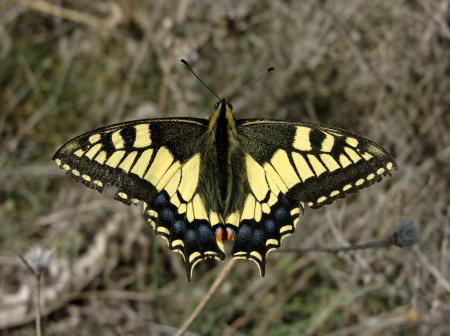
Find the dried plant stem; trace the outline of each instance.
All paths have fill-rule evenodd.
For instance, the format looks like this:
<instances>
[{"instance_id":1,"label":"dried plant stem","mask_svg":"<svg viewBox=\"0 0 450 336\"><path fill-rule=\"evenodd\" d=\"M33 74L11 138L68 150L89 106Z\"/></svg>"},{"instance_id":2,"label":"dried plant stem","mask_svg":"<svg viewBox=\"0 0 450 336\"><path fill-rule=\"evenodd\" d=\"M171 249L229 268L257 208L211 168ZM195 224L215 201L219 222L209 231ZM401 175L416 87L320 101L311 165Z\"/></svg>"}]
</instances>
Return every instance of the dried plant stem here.
<instances>
[{"instance_id":1,"label":"dried plant stem","mask_svg":"<svg viewBox=\"0 0 450 336\"><path fill-rule=\"evenodd\" d=\"M35 321L36 335L38 336L42 336L41 321L41 315L42 317L40 301L41 291L41 274L39 273L40 274L36 274L36 299L35 310L36 316Z\"/></svg>"},{"instance_id":2,"label":"dried plant stem","mask_svg":"<svg viewBox=\"0 0 450 336\"><path fill-rule=\"evenodd\" d=\"M42 336L41 317L42 316L40 303L41 291L41 285L42 273L37 267L33 267L23 255L19 253L17 253L20 259L28 269L34 276L36 281L36 288L35 317L35 321L36 335L38 336Z\"/></svg>"},{"instance_id":3,"label":"dried plant stem","mask_svg":"<svg viewBox=\"0 0 450 336\"><path fill-rule=\"evenodd\" d=\"M180 336L184 335L187 330L200 313L204 308L209 301L216 292L222 283L231 270L235 263L236 259L231 259L225 266L219 274L211 286L206 294L189 316L183 323L180 328L174 336Z\"/></svg>"},{"instance_id":4,"label":"dried plant stem","mask_svg":"<svg viewBox=\"0 0 450 336\"><path fill-rule=\"evenodd\" d=\"M410 247L419 243L420 241L420 232L416 223L411 220L405 219L399 222L399 224L393 234L385 239L350 245L349 246L331 247L326 247L318 246L306 248L289 248L276 251L282 253L292 252L299 253L319 252L334 253L377 248L388 248L392 246L396 246L401 248Z\"/></svg>"},{"instance_id":5,"label":"dried plant stem","mask_svg":"<svg viewBox=\"0 0 450 336\"><path fill-rule=\"evenodd\" d=\"M333 253L344 252L374 248L385 248L389 247L393 245L390 240L382 240L378 241L373 241L361 244L356 244L348 246L338 247L324 247L318 246L306 248L286 248L282 250L276 251L282 253L291 252L301 253L318 252Z\"/></svg>"},{"instance_id":6,"label":"dried plant stem","mask_svg":"<svg viewBox=\"0 0 450 336\"><path fill-rule=\"evenodd\" d=\"M84 13L74 10L66 8L56 5L40 0L15 0L22 3L33 9L52 16L60 17L67 20L87 25L95 29L102 29L107 28L106 20L101 19L89 14Z\"/></svg>"}]
</instances>

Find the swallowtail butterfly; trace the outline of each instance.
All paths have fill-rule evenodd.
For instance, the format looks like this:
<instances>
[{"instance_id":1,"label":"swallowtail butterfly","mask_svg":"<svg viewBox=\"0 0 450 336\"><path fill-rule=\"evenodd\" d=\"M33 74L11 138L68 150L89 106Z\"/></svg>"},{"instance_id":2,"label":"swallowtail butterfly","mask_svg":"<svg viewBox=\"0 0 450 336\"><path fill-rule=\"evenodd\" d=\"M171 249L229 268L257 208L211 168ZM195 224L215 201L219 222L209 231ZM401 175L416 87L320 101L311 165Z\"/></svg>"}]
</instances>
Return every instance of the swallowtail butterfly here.
<instances>
[{"instance_id":1,"label":"swallowtail butterfly","mask_svg":"<svg viewBox=\"0 0 450 336\"><path fill-rule=\"evenodd\" d=\"M379 181L397 166L389 153L377 144L363 137L338 128L308 123L271 120L240 120L235 118L232 106L228 99L219 99L209 120L193 118L172 118L137 120L104 127L82 134L63 145L52 158L56 164L85 185L100 192L108 185L117 188L115 199L128 205L142 202L144 215L156 233L166 241L170 249L181 254L186 265L187 277L191 279L193 267L203 260L213 258L222 260L226 257L223 241L234 240L231 257L252 260L259 266L260 274L264 276L267 254L281 245L282 239L293 233L305 207L318 208Z\"/></svg>"}]
</instances>

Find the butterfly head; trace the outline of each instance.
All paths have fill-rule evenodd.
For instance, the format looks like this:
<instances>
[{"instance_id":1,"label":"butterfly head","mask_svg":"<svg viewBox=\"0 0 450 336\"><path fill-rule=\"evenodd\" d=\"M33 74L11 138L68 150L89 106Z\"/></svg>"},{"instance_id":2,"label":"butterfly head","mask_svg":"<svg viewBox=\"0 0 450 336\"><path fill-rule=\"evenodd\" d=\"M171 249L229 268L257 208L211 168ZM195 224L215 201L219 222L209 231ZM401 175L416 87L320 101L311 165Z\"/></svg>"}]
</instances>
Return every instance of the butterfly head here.
<instances>
[{"instance_id":1,"label":"butterfly head","mask_svg":"<svg viewBox=\"0 0 450 336\"><path fill-rule=\"evenodd\" d=\"M233 108L233 106L232 105L227 98L223 98L221 99L215 103L214 108L215 112L217 110L226 109L224 110L229 109L231 112Z\"/></svg>"},{"instance_id":2,"label":"butterfly head","mask_svg":"<svg viewBox=\"0 0 450 336\"><path fill-rule=\"evenodd\" d=\"M232 128L235 127L235 119L233 113L233 108L230 102L225 98L218 101L214 106L214 111L210 118L209 125L209 129L211 130L219 126L228 126Z\"/></svg>"}]
</instances>

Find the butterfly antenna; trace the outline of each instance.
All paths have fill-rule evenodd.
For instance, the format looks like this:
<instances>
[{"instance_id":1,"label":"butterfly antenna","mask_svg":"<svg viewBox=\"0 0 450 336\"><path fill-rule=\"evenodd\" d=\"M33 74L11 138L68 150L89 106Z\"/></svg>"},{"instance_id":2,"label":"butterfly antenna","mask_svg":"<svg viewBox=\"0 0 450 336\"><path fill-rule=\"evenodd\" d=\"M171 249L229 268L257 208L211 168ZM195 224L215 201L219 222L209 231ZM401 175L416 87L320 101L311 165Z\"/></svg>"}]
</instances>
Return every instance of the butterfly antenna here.
<instances>
[{"instance_id":1,"label":"butterfly antenna","mask_svg":"<svg viewBox=\"0 0 450 336\"><path fill-rule=\"evenodd\" d=\"M271 71L275 70L275 68L273 67L269 67L266 71L254 80L250 82L243 87L239 90L230 96L227 100L229 101L239 95L248 88L252 86L267 76Z\"/></svg>"},{"instance_id":2,"label":"butterfly antenna","mask_svg":"<svg viewBox=\"0 0 450 336\"><path fill-rule=\"evenodd\" d=\"M185 65L188 69L203 85L212 93L216 96L219 101L221 100L221 99L214 90L211 89L206 83L201 80L193 70L186 60L184 59L179 60Z\"/></svg>"}]
</instances>

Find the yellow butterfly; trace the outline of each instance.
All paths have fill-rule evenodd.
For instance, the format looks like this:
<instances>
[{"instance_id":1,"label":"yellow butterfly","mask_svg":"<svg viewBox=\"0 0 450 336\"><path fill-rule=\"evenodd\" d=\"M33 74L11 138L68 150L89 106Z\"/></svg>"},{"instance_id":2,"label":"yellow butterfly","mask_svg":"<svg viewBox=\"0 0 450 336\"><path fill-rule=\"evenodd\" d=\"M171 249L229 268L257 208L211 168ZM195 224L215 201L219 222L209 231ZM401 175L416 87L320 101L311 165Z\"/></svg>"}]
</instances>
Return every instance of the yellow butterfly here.
<instances>
[{"instance_id":1,"label":"yellow butterfly","mask_svg":"<svg viewBox=\"0 0 450 336\"><path fill-rule=\"evenodd\" d=\"M225 259L224 240L234 240L232 257L254 260L264 276L267 253L279 247L283 238L294 232L305 206L317 208L378 182L396 166L394 159L379 145L365 138L337 128L308 123L267 120L237 120L228 99L218 99L210 119L182 118L148 119L122 123L93 130L70 140L58 150L53 159L59 167L67 171L78 181L101 192L106 184L117 188L116 199L126 204L142 202L145 216L157 234L166 240L171 250L181 253L186 265L188 280L192 275L192 270L197 263L208 258Z\"/></svg>"}]
</instances>

